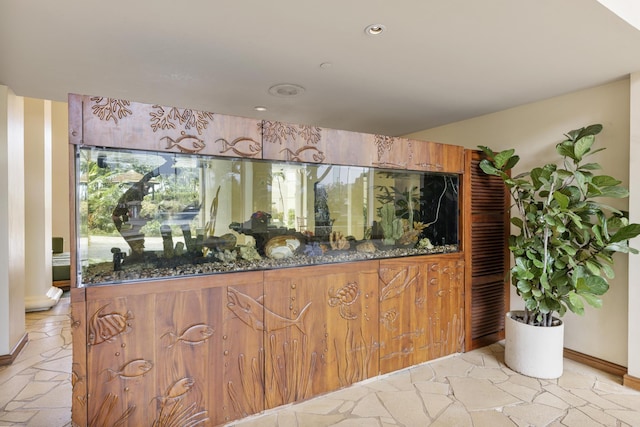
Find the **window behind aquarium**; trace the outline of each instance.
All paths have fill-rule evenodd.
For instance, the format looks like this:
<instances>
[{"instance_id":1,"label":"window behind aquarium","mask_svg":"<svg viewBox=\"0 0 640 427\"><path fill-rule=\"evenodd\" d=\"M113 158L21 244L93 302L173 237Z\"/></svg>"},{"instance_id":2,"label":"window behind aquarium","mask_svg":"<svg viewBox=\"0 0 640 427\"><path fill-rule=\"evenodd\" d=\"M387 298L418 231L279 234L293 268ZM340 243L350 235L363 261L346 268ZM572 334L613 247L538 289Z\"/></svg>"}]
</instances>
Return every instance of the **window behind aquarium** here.
<instances>
[{"instance_id":1,"label":"window behind aquarium","mask_svg":"<svg viewBox=\"0 0 640 427\"><path fill-rule=\"evenodd\" d=\"M458 251L458 175L319 164L290 163L88 147L78 148L77 182L78 212L78 262L81 285L213 273L278 268L314 264L451 252Z\"/></svg>"}]
</instances>

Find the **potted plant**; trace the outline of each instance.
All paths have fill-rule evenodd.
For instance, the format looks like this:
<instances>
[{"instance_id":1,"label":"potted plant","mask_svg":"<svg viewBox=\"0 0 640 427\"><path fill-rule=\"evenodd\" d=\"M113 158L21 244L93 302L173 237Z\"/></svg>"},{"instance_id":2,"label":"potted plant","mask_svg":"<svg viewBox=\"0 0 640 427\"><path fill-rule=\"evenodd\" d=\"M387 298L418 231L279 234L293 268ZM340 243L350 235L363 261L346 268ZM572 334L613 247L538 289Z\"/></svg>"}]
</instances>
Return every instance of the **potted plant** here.
<instances>
[{"instance_id":1,"label":"potted plant","mask_svg":"<svg viewBox=\"0 0 640 427\"><path fill-rule=\"evenodd\" d=\"M628 190L620 185L621 181L607 175L596 174L602 167L597 163L585 162L586 158L604 149L591 150L596 136L602 129L602 125L596 124L567 132L565 140L557 144L558 163L548 163L511 177L509 172L520 160L512 148L497 153L484 146L479 147L487 157L479 164L484 173L501 177L513 199L511 223L518 230L509 239L509 248L515 262L511 270L511 282L524 303L524 311L506 313L505 363L512 369L526 375L542 378L556 378L562 375L563 335L563 324L560 319L568 310L583 315L585 302L596 308L602 305L601 297L610 288L607 279L614 278L613 257L614 252L638 253L628 246L628 240L640 234L640 224L630 224L625 213L602 202L602 198L628 198ZM552 334L537 341L536 337L513 335L520 332L537 334Z\"/></svg>"}]
</instances>

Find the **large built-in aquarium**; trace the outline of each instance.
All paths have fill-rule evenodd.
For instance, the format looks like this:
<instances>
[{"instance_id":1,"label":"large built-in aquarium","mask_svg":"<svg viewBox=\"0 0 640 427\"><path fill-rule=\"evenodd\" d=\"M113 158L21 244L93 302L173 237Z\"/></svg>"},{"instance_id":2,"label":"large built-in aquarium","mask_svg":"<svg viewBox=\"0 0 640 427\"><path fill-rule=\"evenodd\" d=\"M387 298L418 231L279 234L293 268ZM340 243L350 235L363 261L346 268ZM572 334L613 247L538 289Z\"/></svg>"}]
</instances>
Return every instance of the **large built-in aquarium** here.
<instances>
[{"instance_id":1,"label":"large built-in aquarium","mask_svg":"<svg viewBox=\"0 0 640 427\"><path fill-rule=\"evenodd\" d=\"M454 252L459 251L459 178L457 174L434 173L364 167L282 162L90 147L78 147L77 152L78 286L251 270L257 270L382 258Z\"/></svg>"}]
</instances>

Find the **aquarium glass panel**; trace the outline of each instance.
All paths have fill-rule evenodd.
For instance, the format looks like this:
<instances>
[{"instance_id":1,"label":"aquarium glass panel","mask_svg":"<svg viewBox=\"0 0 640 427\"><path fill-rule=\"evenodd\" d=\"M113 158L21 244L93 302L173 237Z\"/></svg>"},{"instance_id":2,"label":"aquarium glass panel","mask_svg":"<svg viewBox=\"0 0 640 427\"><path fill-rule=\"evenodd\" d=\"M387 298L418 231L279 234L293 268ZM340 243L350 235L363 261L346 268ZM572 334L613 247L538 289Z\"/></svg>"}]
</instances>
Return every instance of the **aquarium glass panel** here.
<instances>
[{"instance_id":1,"label":"aquarium glass panel","mask_svg":"<svg viewBox=\"0 0 640 427\"><path fill-rule=\"evenodd\" d=\"M79 286L237 271L256 270L459 251L458 175L319 164L293 163L89 147L77 148L77 242Z\"/></svg>"}]
</instances>

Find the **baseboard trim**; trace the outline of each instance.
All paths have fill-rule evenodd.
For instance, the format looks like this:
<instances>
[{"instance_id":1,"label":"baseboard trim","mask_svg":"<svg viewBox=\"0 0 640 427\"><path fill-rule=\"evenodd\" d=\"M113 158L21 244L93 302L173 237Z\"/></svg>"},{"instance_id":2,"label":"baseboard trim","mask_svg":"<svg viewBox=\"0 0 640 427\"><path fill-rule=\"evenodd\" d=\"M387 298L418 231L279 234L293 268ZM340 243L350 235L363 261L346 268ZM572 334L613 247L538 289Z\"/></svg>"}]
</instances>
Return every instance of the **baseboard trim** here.
<instances>
[{"instance_id":1,"label":"baseboard trim","mask_svg":"<svg viewBox=\"0 0 640 427\"><path fill-rule=\"evenodd\" d=\"M623 377L623 385L630 388L637 390L640 390L640 378L632 376L625 374Z\"/></svg>"},{"instance_id":2,"label":"baseboard trim","mask_svg":"<svg viewBox=\"0 0 640 427\"><path fill-rule=\"evenodd\" d=\"M12 364L28 341L28 335L26 332L10 353L6 355L0 355L0 366L3 366Z\"/></svg>"},{"instance_id":3,"label":"baseboard trim","mask_svg":"<svg viewBox=\"0 0 640 427\"><path fill-rule=\"evenodd\" d=\"M622 377L627 374L627 368L623 366L601 359L572 350L564 348L564 357L594 368L601 370L610 374Z\"/></svg>"}]
</instances>

